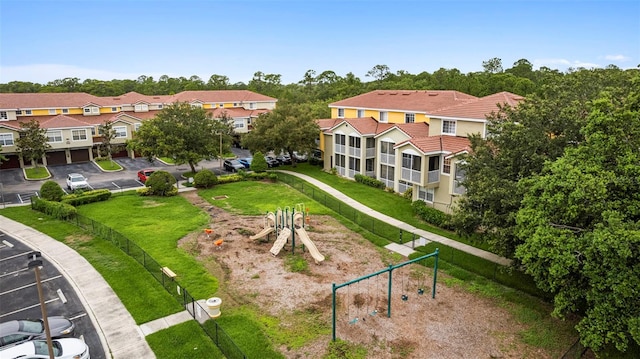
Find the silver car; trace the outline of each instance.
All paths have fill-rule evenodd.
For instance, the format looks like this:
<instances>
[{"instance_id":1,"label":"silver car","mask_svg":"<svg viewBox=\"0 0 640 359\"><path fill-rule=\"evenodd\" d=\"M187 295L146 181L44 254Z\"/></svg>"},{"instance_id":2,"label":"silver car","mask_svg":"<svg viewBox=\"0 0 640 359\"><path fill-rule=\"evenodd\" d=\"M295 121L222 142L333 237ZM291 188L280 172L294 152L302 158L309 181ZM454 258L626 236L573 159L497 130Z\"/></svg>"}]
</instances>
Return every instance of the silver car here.
<instances>
[{"instance_id":1,"label":"silver car","mask_svg":"<svg viewBox=\"0 0 640 359\"><path fill-rule=\"evenodd\" d=\"M46 335L44 327L44 322L41 318L36 320L14 320L0 323L0 348L10 346L35 339L45 339ZM67 318L60 316L47 317L52 338L72 336L76 326Z\"/></svg>"},{"instance_id":2,"label":"silver car","mask_svg":"<svg viewBox=\"0 0 640 359\"><path fill-rule=\"evenodd\" d=\"M70 173L72 174L68 174L66 182L68 190L74 191L77 189L86 189L90 188L86 178L81 174L77 173Z\"/></svg>"}]
</instances>

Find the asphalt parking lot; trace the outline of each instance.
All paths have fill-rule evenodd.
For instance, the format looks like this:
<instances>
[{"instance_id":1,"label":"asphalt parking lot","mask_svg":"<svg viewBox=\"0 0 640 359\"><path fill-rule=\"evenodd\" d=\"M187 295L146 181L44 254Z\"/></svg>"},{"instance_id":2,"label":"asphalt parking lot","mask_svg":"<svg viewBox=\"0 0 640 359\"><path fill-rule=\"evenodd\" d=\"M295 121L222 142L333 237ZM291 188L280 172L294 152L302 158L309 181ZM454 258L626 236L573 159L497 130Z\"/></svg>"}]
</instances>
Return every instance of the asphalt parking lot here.
<instances>
[{"instance_id":1,"label":"asphalt parking lot","mask_svg":"<svg viewBox=\"0 0 640 359\"><path fill-rule=\"evenodd\" d=\"M0 231L0 322L22 319L38 319L42 317L34 270L27 267L30 260L29 253L34 252L31 248ZM105 352L95 328L83 305L70 284L52 264L42 257L43 265L40 274L43 299L46 304L47 316L64 316L71 320L75 325L74 337L82 338L90 348L91 358L105 358Z\"/></svg>"}]
</instances>

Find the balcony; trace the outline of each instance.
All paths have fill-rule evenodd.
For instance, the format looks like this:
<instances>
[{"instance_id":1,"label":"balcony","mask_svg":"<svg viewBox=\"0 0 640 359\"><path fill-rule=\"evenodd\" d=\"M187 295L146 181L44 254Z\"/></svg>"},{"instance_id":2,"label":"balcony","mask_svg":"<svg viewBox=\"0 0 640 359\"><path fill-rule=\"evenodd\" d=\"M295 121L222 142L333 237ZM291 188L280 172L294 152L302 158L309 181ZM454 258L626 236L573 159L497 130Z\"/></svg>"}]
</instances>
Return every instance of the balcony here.
<instances>
[{"instance_id":1,"label":"balcony","mask_svg":"<svg viewBox=\"0 0 640 359\"><path fill-rule=\"evenodd\" d=\"M361 148L355 147L349 147L349 156L356 157L360 158L361 156Z\"/></svg>"},{"instance_id":2,"label":"balcony","mask_svg":"<svg viewBox=\"0 0 640 359\"><path fill-rule=\"evenodd\" d=\"M418 171L403 167L401 173L401 179L407 181L413 182L414 183L421 184L421 171Z\"/></svg>"},{"instance_id":3,"label":"balcony","mask_svg":"<svg viewBox=\"0 0 640 359\"><path fill-rule=\"evenodd\" d=\"M354 178L356 174L357 174L361 173L359 171L350 169L348 173L349 173L349 178Z\"/></svg>"},{"instance_id":4,"label":"balcony","mask_svg":"<svg viewBox=\"0 0 640 359\"><path fill-rule=\"evenodd\" d=\"M440 178L440 173L439 169L435 170L432 170L428 172L427 181L427 183L431 184L439 182Z\"/></svg>"},{"instance_id":5,"label":"balcony","mask_svg":"<svg viewBox=\"0 0 640 359\"><path fill-rule=\"evenodd\" d=\"M335 144L334 152L338 154L345 154L345 145Z\"/></svg>"},{"instance_id":6,"label":"balcony","mask_svg":"<svg viewBox=\"0 0 640 359\"><path fill-rule=\"evenodd\" d=\"M395 165L395 155L391 154L387 154L381 153L379 158L380 164Z\"/></svg>"},{"instance_id":7,"label":"balcony","mask_svg":"<svg viewBox=\"0 0 640 359\"><path fill-rule=\"evenodd\" d=\"M456 194L461 195L466 194L466 188L459 184L462 182L458 180L454 180L453 183L453 194Z\"/></svg>"},{"instance_id":8,"label":"balcony","mask_svg":"<svg viewBox=\"0 0 640 359\"><path fill-rule=\"evenodd\" d=\"M341 167L337 166L335 167L336 169L338 174L342 176L345 176L346 170L346 168L345 167Z\"/></svg>"},{"instance_id":9,"label":"balcony","mask_svg":"<svg viewBox=\"0 0 640 359\"><path fill-rule=\"evenodd\" d=\"M375 157L375 148L367 148L365 154L366 158L370 158Z\"/></svg>"}]
</instances>

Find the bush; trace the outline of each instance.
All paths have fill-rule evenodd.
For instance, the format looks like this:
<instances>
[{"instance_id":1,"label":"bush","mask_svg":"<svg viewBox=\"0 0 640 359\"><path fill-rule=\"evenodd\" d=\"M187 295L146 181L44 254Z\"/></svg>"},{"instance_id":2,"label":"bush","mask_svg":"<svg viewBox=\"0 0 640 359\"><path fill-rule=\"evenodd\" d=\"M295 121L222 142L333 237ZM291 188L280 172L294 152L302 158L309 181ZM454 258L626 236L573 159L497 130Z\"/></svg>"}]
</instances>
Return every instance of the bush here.
<instances>
[{"instance_id":1,"label":"bush","mask_svg":"<svg viewBox=\"0 0 640 359\"><path fill-rule=\"evenodd\" d=\"M259 151L256 151L253 155L252 164L251 162L250 168L252 171L257 172L266 172L268 168L268 166L263 153Z\"/></svg>"},{"instance_id":2,"label":"bush","mask_svg":"<svg viewBox=\"0 0 640 359\"><path fill-rule=\"evenodd\" d=\"M172 196L177 194L177 188L173 185L176 183L176 179L169 172L165 171L156 171L146 180L145 185L149 190L147 192L148 195L166 196Z\"/></svg>"},{"instance_id":3,"label":"bush","mask_svg":"<svg viewBox=\"0 0 640 359\"><path fill-rule=\"evenodd\" d=\"M77 214L76 208L68 204L64 203L45 200L44 199L32 198L32 209L46 214L51 216L55 218L64 220L72 218Z\"/></svg>"},{"instance_id":4,"label":"bush","mask_svg":"<svg viewBox=\"0 0 640 359\"><path fill-rule=\"evenodd\" d=\"M428 223L444 229L451 229L451 215L445 213L433 208L428 207L426 203L420 200L412 202L412 207L415 214L416 214L423 220Z\"/></svg>"},{"instance_id":5,"label":"bush","mask_svg":"<svg viewBox=\"0 0 640 359\"><path fill-rule=\"evenodd\" d=\"M355 181L375 188L384 189L385 187L385 183L374 178L366 176L360 174L356 174L354 177Z\"/></svg>"},{"instance_id":6,"label":"bush","mask_svg":"<svg viewBox=\"0 0 640 359\"><path fill-rule=\"evenodd\" d=\"M109 190L105 189L101 189L97 190L94 190L76 193L71 194L67 195L62 198L62 202L73 206L77 206L90 203L108 200L112 194Z\"/></svg>"},{"instance_id":7,"label":"bush","mask_svg":"<svg viewBox=\"0 0 640 359\"><path fill-rule=\"evenodd\" d=\"M211 170L205 169L195 174L194 178L194 182L195 187L200 188L210 188L218 183L218 177Z\"/></svg>"},{"instance_id":8,"label":"bush","mask_svg":"<svg viewBox=\"0 0 640 359\"><path fill-rule=\"evenodd\" d=\"M402 194L402 197L406 199L411 200L413 195L413 189L414 188L410 187Z\"/></svg>"},{"instance_id":9,"label":"bush","mask_svg":"<svg viewBox=\"0 0 640 359\"><path fill-rule=\"evenodd\" d=\"M59 184L52 180L48 180L42 184L40 191L41 198L50 201L59 202L65 194L64 190L60 186Z\"/></svg>"}]
</instances>

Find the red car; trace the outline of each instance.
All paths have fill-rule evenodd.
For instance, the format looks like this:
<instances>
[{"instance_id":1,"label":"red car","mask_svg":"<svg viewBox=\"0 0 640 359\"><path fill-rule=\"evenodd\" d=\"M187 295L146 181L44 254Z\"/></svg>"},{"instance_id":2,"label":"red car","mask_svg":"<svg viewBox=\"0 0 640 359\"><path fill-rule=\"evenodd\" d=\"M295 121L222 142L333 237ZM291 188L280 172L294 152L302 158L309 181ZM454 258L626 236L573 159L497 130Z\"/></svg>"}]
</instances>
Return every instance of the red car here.
<instances>
[{"instance_id":1,"label":"red car","mask_svg":"<svg viewBox=\"0 0 640 359\"><path fill-rule=\"evenodd\" d=\"M149 169L145 169L138 171L137 175L139 181L144 183L151 175L151 174L155 172L155 170Z\"/></svg>"}]
</instances>

